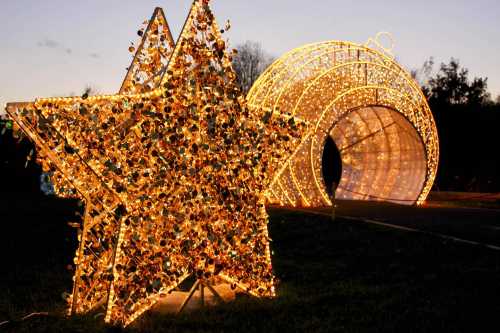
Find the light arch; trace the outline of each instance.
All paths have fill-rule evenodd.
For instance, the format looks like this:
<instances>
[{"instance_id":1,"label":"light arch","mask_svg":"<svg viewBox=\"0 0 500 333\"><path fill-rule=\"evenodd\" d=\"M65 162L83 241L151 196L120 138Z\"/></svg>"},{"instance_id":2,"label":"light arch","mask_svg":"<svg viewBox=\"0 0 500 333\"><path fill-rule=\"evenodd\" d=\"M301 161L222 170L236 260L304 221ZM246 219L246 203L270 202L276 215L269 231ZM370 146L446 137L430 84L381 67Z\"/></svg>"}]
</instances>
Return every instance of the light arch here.
<instances>
[{"instance_id":1,"label":"light arch","mask_svg":"<svg viewBox=\"0 0 500 333\"><path fill-rule=\"evenodd\" d=\"M321 162L324 144L328 136L332 138L341 152L343 171L335 197L345 199L390 201L405 204L420 204L425 201L434 181L438 167L439 149L437 129L427 102L419 86L403 68L389 55L363 45L339 41L329 41L308 45L292 50L274 62L258 79L247 96L249 106L255 110L275 110L293 114L311 123L313 128L296 153L287 163L287 168L268 191L269 202L287 206L317 207L331 204L322 175Z\"/></svg>"}]
</instances>

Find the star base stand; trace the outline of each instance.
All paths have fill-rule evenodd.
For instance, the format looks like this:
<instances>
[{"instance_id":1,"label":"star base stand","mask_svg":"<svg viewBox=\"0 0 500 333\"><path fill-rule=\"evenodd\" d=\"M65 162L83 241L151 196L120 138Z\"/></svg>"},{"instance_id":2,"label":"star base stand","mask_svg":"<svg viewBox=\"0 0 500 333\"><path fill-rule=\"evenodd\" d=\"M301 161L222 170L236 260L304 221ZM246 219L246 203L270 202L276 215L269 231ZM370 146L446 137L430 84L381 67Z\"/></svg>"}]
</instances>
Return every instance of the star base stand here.
<instances>
[{"instance_id":1,"label":"star base stand","mask_svg":"<svg viewBox=\"0 0 500 333\"><path fill-rule=\"evenodd\" d=\"M216 306L222 304L232 301L236 298L236 290L232 289L230 284L224 283L221 281L216 282L198 279L193 284L189 291L183 291L177 290L173 291L158 302L151 310L154 312L162 314L179 314L196 310L208 307Z\"/></svg>"}]
</instances>

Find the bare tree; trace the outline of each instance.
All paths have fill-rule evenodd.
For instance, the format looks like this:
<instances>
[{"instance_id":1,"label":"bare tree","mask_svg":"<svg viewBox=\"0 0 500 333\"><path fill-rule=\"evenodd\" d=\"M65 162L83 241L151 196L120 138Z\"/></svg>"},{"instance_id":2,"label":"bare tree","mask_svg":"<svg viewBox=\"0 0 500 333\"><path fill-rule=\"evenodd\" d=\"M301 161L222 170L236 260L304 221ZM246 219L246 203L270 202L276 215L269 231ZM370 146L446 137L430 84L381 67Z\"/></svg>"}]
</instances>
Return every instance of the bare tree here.
<instances>
[{"instance_id":1,"label":"bare tree","mask_svg":"<svg viewBox=\"0 0 500 333\"><path fill-rule=\"evenodd\" d=\"M236 47L237 54L233 58L233 66L236 72L238 78L238 82L243 92L246 94L250 89L259 76L275 59L262 50L260 43L250 41L246 41L245 43L241 44Z\"/></svg>"}]
</instances>

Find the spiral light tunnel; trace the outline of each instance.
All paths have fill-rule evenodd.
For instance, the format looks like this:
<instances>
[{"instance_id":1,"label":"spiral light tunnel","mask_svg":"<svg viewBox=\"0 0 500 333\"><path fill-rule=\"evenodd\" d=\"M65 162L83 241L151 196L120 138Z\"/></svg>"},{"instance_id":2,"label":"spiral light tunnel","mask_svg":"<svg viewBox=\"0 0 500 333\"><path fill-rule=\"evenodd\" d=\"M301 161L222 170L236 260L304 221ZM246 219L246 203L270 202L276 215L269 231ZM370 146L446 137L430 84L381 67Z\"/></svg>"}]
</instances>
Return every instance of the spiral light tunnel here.
<instances>
[{"instance_id":1,"label":"spiral light tunnel","mask_svg":"<svg viewBox=\"0 0 500 333\"><path fill-rule=\"evenodd\" d=\"M424 202L432 186L437 171L439 150L437 130L427 102L419 86L403 68L387 53L364 46L346 42L330 41L303 46L287 53L267 69L255 83L248 95L249 106L255 110L275 110L292 114L313 124L313 130L304 136L302 144L288 163L286 170L268 191L269 202L285 206L319 207L332 204L328 194L330 185L325 182L324 173L332 170L323 170L322 163L325 144L329 137L334 141L340 155L341 165L340 181L336 190L336 198L351 200L367 200L386 201L410 205Z\"/></svg>"}]
</instances>

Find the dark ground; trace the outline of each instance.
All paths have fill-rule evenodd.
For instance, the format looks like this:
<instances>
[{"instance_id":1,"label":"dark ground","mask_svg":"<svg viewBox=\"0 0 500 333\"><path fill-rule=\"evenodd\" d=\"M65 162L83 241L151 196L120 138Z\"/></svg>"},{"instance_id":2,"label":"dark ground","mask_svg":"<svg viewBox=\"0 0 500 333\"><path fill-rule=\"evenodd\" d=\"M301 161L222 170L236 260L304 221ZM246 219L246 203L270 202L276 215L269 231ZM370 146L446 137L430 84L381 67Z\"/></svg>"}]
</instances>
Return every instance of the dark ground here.
<instances>
[{"instance_id":1,"label":"dark ground","mask_svg":"<svg viewBox=\"0 0 500 333\"><path fill-rule=\"evenodd\" d=\"M274 270L280 281L277 299L263 300L245 297L223 306L182 315L178 317L147 314L126 331L133 332L208 332L233 331L248 332L289 331L358 332L362 331L423 332L435 331L458 332L498 331L500 325L497 319L500 309L500 252L470 245L446 241L427 235L407 232L339 219L333 223L328 217L270 208ZM25 332L104 332L116 330L102 325L102 317L95 314L67 319L62 316L65 304L60 294L71 290L71 272L65 267L71 262L76 246L74 230L67 226L66 221L75 219L76 204L46 197L26 198L13 195L0 201L0 219L2 226L0 241L0 321L15 319L32 312L47 311L52 314L48 317L41 317L0 327L0 331ZM482 224L480 220L470 214L470 223Z\"/></svg>"}]
</instances>

